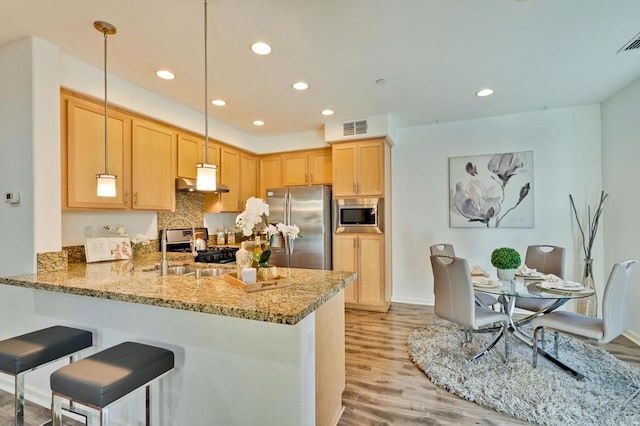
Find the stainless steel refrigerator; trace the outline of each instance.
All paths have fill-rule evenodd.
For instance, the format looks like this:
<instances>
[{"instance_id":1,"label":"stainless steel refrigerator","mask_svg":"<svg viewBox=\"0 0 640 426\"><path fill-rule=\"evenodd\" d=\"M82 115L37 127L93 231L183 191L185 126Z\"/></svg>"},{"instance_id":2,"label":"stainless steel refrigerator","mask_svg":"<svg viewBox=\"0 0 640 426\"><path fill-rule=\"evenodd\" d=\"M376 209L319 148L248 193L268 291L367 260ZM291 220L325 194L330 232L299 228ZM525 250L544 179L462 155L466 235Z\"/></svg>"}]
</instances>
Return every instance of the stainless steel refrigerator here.
<instances>
[{"instance_id":1,"label":"stainless steel refrigerator","mask_svg":"<svg viewBox=\"0 0 640 426\"><path fill-rule=\"evenodd\" d=\"M269 262L277 266L296 268L321 269L330 270L332 266L331 188L332 187L316 185L296 187L267 189L267 200L270 212L268 219L270 223L294 224L298 226L302 234L301 238L285 241L284 248L271 248L272 254Z\"/></svg>"}]
</instances>

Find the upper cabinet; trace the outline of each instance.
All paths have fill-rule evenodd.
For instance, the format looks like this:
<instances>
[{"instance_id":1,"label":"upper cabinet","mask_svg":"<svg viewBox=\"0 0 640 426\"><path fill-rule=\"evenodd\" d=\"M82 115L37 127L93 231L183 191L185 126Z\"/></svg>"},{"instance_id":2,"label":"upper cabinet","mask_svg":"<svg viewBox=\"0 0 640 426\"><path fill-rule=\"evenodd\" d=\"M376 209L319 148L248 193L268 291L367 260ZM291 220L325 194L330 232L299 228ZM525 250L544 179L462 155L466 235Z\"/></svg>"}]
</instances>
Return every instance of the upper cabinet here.
<instances>
[{"instance_id":1,"label":"upper cabinet","mask_svg":"<svg viewBox=\"0 0 640 426\"><path fill-rule=\"evenodd\" d=\"M213 194L205 194L205 212L239 212L243 210L247 198L256 195L257 187L257 157L251 154L225 146L220 146L220 161L218 166L220 173L219 182L225 184L229 189L229 193Z\"/></svg>"},{"instance_id":2,"label":"upper cabinet","mask_svg":"<svg viewBox=\"0 0 640 426\"><path fill-rule=\"evenodd\" d=\"M333 197L351 197L355 196L364 197L384 196L385 182L384 167L385 140L369 140L345 143L337 143L332 146L333 180Z\"/></svg>"},{"instance_id":3,"label":"upper cabinet","mask_svg":"<svg viewBox=\"0 0 640 426\"><path fill-rule=\"evenodd\" d=\"M104 113L104 107L88 101L63 96L61 108L62 121L61 125L62 161L62 194L63 208L100 209L125 209L129 207L130 197L130 160L131 138L131 119L124 114L109 110L108 115L108 172L116 176L116 197L98 197L96 175L105 172Z\"/></svg>"},{"instance_id":4,"label":"upper cabinet","mask_svg":"<svg viewBox=\"0 0 640 426\"><path fill-rule=\"evenodd\" d=\"M175 202L176 132L171 128L135 118L123 112L108 108L108 173L116 175L116 197L96 197L96 174L105 173L104 114L104 104L72 96L63 92L61 96L62 192L62 207L66 209L129 209L152 210L173 210Z\"/></svg>"},{"instance_id":5,"label":"upper cabinet","mask_svg":"<svg viewBox=\"0 0 640 426\"><path fill-rule=\"evenodd\" d=\"M320 150L302 151L298 152L282 154L282 186L299 186L323 184L332 184L332 159L331 148L327 148Z\"/></svg>"},{"instance_id":6,"label":"upper cabinet","mask_svg":"<svg viewBox=\"0 0 640 426\"><path fill-rule=\"evenodd\" d=\"M178 133L177 140L177 176L185 178L196 179L196 165L200 160L200 152L204 144L204 138L192 136L182 133Z\"/></svg>"},{"instance_id":7,"label":"upper cabinet","mask_svg":"<svg viewBox=\"0 0 640 426\"><path fill-rule=\"evenodd\" d=\"M259 177L258 175L259 188L257 196L266 200L266 190L270 188L277 188L282 187L282 157L279 153L274 155L269 155L261 156L259 160Z\"/></svg>"},{"instance_id":8,"label":"upper cabinet","mask_svg":"<svg viewBox=\"0 0 640 426\"><path fill-rule=\"evenodd\" d=\"M171 128L143 120L134 119L132 134L132 192L133 198L132 209L155 210L173 210L175 205L175 168L176 132Z\"/></svg>"}]
</instances>

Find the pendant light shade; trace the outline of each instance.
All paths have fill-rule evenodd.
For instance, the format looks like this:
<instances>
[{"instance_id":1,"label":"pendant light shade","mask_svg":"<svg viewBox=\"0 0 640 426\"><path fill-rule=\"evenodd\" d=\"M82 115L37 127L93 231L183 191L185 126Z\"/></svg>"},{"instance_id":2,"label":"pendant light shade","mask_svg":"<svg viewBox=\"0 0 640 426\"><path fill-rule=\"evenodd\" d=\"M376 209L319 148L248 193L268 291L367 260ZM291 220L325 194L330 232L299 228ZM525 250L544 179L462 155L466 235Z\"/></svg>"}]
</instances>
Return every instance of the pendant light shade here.
<instances>
[{"instance_id":1,"label":"pendant light shade","mask_svg":"<svg viewBox=\"0 0 640 426\"><path fill-rule=\"evenodd\" d=\"M200 191L215 191L217 188L217 182L216 178L217 166L215 165L203 163L199 163L196 167L197 174L196 189Z\"/></svg>"},{"instance_id":2,"label":"pendant light shade","mask_svg":"<svg viewBox=\"0 0 640 426\"><path fill-rule=\"evenodd\" d=\"M93 27L104 35L104 156L105 160L104 173L96 175L97 179L97 197L116 197L116 176L108 173L108 112L107 89L107 36L112 35L116 33L116 28L112 25L103 21L95 21Z\"/></svg>"},{"instance_id":3,"label":"pendant light shade","mask_svg":"<svg viewBox=\"0 0 640 426\"><path fill-rule=\"evenodd\" d=\"M207 69L208 71L207 56L207 0L204 0L204 93L205 115L205 162L197 164L196 169L197 174L196 177L196 189L200 191L216 191L217 187L217 180L216 178L217 166L208 163L208 83Z\"/></svg>"},{"instance_id":4,"label":"pendant light shade","mask_svg":"<svg viewBox=\"0 0 640 426\"><path fill-rule=\"evenodd\" d=\"M107 174L97 174L97 195L100 197L116 197L116 176Z\"/></svg>"}]
</instances>

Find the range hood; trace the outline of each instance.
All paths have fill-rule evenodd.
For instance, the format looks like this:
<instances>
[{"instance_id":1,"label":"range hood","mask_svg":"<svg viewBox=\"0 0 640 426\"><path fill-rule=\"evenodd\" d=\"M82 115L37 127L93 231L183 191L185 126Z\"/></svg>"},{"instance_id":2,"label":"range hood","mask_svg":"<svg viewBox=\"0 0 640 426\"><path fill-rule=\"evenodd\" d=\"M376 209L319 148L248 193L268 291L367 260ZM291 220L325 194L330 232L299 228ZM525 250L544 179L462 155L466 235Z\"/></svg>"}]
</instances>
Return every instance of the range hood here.
<instances>
[{"instance_id":1,"label":"range hood","mask_svg":"<svg viewBox=\"0 0 640 426\"><path fill-rule=\"evenodd\" d=\"M229 189L225 184L218 183L215 191L200 191L196 189L196 180L194 179L185 178L177 177L175 183L175 189L178 191L182 191L204 193L228 193Z\"/></svg>"}]
</instances>

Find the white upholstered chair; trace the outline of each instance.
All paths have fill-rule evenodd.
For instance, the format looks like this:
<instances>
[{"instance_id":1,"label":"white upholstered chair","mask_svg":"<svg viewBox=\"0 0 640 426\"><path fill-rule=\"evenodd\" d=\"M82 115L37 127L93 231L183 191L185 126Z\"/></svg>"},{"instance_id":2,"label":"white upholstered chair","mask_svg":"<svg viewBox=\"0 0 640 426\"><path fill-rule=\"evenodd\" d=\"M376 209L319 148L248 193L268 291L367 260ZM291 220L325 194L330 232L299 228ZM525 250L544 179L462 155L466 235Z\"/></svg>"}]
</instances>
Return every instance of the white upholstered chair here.
<instances>
[{"instance_id":1,"label":"white upholstered chair","mask_svg":"<svg viewBox=\"0 0 640 426\"><path fill-rule=\"evenodd\" d=\"M546 274L553 274L564 279L564 270L565 248L556 246L546 245L532 245L527 248L524 262L527 267L535 269L539 272ZM518 297L515 302L515 307L521 309L536 312L543 312L558 302L558 299L544 299L538 298Z\"/></svg>"},{"instance_id":2,"label":"white upholstered chair","mask_svg":"<svg viewBox=\"0 0 640 426\"><path fill-rule=\"evenodd\" d=\"M537 364L538 336L540 336L544 346L544 329L549 328L555 330L554 348L557 357L558 352L557 331L583 336L595 340L599 343L608 343L628 329L628 286L632 275L637 267L637 260L628 260L614 264L605 288L602 310L603 318L601 319L582 315L570 312L553 312L535 318L532 322L534 329L533 360L534 368Z\"/></svg>"},{"instance_id":3,"label":"white upholstered chair","mask_svg":"<svg viewBox=\"0 0 640 426\"><path fill-rule=\"evenodd\" d=\"M455 257L455 251L452 245L444 243L442 244L436 244L430 246L430 255L439 255L446 256ZM475 296L476 300L481 306L488 307L492 307L498 303L498 299L490 294L479 292L475 292Z\"/></svg>"},{"instance_id":4,"label":"white upholstered chair","mask_svg":"<svg viewBox=\"0 0 640 426\"><path fill-rule=\"evenodd\" d=\"M435 315L464 327L466 340L468 342L468 330L481 331L485 328L490 328L500 323L500 327L491 342L482 350L468 359L472 360L478 359L495 346L501 337L505 337L505 356L508 361L508 336L507 329L509 320L507 315L478 305L475 302L473 286L468 264L465 259L439 255L430 256L434 277Z\"/></svg>"}]
</instances>

